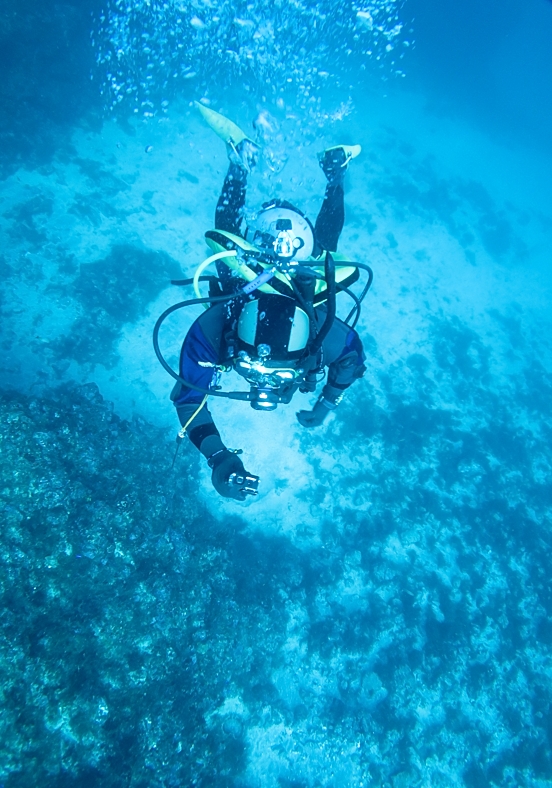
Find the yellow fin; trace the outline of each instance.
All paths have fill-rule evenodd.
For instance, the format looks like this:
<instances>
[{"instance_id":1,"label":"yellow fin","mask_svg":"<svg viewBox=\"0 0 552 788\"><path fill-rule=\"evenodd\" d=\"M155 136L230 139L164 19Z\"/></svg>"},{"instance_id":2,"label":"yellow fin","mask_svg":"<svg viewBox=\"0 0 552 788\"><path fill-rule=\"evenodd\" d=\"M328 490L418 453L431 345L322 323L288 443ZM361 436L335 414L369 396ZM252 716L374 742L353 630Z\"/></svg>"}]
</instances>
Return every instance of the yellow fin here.
<instances>
[{"instance_id":1,"label":"yellow fin","mask_svg":"<svg viewBox=\"0 0 552 788\"><path fill-rule=\"evenodd\" d=\"M249 139L245 133L233 122L221 114L196 101L195 103L200 112L207 123L220 138L226 143L232 142L234 146L238 145L245 139Z\"/></svg>"},{"instance_id":2,"label":"yellow fin","mask_svg":"<svg viewBox=\"0 0 552 788\"><path fill-rule=\"evenodd\" d=\"M359 144L350 146L346 145L338 145L328 148L323 152L325 153L329 151L338 149L340 148L344 150L347 159L354 159L360 154L362 149Z\"/></svg>"}]
</instances>

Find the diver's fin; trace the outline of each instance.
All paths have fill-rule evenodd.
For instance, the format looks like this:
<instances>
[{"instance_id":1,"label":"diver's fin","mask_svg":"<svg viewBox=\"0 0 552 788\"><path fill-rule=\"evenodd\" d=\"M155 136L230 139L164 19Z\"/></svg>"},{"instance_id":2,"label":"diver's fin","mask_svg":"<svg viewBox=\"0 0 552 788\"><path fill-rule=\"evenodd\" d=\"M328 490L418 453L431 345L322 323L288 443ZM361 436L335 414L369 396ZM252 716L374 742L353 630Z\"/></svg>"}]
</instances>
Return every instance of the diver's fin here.
<instances>
[{"instance_id":1,"label":"diver's fin","mask_svg":"<svg viewBox=\"0 0 552 788\"><path fill-rule=\"evenodd\" d=\"M347 166L349 162L360 154L362 149L360 145L338 145L328 148L319 155L319 159L322 161L329 153L329 157L335 157L338 151L343 151L344 157L343 167Z\"/></svg>"},{"instance_id":2,"label":"diver's fin","mask_svg":"<svg viewBox=\"0 0 552 788\"><path fill-rule=\"evenodd\" d=\"M220 138L226 143L231 143L235 149L244 139L253 142L236 124L221 114L196 101L195 103L200 112L207 123Z\"/></svg>"},{"instance_id":3,"label":"diver's fin","mask_svg":"<svg viewBox=\"0 0 552 788\"><path fill-rule=\"evenodd\" d=\"M351 160L357 157L361 151L361 145L355 145L350 146L344 145L338 145L326 149L318 156L320 165L330 184L343 183L345 173Z\"/></svg>"}]
</instances>

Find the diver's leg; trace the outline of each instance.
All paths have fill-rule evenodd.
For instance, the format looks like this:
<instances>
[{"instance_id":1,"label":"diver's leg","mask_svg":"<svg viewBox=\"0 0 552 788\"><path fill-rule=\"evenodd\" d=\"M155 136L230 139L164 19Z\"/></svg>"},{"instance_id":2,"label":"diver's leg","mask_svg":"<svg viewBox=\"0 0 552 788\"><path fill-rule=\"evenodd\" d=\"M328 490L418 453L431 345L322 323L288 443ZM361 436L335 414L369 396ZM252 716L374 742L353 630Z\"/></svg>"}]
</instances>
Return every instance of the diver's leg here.
<instances>
[{"instance_id":1,"label":"diver's leg","mask_svg":"<svg viewBox=\"0 0 552 788\"><path fill-rule=\"evenodd\" d=\"M247 181L247 173L244 168L231 161L228 169L217 205L215 215L215 228L240 236L240 227L242 220L242 213L245 202ZM236 288L236 281L227 265L219 259L216 263L217 272L222 286L222 292L226 294L234 292Z\"/></svg>"},{"instance_id":2,"label":"diver's leg","mask_svg":"<svg viewBox=\"0 0 552 788\"><path fill-rule=\"evenodd\" d=\"M324 200L315 224L315 237L318 245L323 250L335 252L337 248L339 237L343 228L345 216L344 207L344 179L348 161L344 148L337 147L326 150L320 158L320 165L327 179L327 183Z\"/></svg>"},{"instance_id":3,"label":"diver's leg","mask_svg":"<svg viewBox=\"0 0 552 788\"><path fill-rule=\"evenodd\" d=\"M237 146L230 142L227 145L227 151L230 164L225 179L215 212L215 229L223 230L239 236L243 209L245 203L247 180L247 176L255 166L258 154L258 146L246 137Z\"/></svg>"},{"instance_id":4,"label":"diver's leg","mask_svg":"<svg viewBox=\"0 0 552 788\"><path fill-rule=\"evenodd\" d=\"M258 147L251 140L243 139L238 146L227 144L228 155L230 162L215 212L215 229L222 230L239 236L246 196L247 176L255 165L258 151ZM217 261L216 266L224 293L236 292L236 280L232 276L228 267L223 261Z\"/></svg>"},{"instance_id":5,"label":"diver's leg","mask_svg":"<svg viewBox=\"0 0 552 788\"><path fill-rule=\"evenodd\" d=\"M343 228L345 216L344 205L344 178L350 161L358 156L361 151L360 145L347 146L338 145L324 151L319 158L320 165L327 179L327 184L324 200L315 225L315 237L318 246L323 250L335 252L337 248L339 237Z\"/></svg>"},{"instance_id":6,"label":"diver's leg","mask_svg":"<svg viewBox=\"0 0 552 788\"><path fill-rule=\"evenodd\" d=\"M222 230L239 236L243 209L245 203L247 180L247 172L243 167L235 163L231 162L228 169L217 205L215 215L215 229Z\"/></svg>"},{"instance_id":7,"label":"diver's leg","mask_svg":"<svg viewBox=\"0 0 552 788\"><path fill-rule=\"evenodd\" d=\"M343 228L345 216L344 207L344 191L342 182L328 182L323 203L315 223L315 238L318 245L323 250L334 252L337 250L338 241Z\"/></svg>"}]
</instances>

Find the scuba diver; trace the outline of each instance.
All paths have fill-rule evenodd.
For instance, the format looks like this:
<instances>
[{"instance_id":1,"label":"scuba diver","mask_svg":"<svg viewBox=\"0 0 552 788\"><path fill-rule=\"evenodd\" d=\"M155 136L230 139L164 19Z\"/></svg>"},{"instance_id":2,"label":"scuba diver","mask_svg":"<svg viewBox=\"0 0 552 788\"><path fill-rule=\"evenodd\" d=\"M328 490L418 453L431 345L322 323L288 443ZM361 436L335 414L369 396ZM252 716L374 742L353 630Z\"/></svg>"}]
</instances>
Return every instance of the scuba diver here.
<instances>
[{"instance_id":1,"label":"scuba diver","mask_svg":"<svg viewBox=\"0 0 552 788\"><path fill-rule=\"evenodd\" d=\"M154 330L154 347L161 364L177 380L171 395L181 426L178 442L186 435L212 468L212 484L219 495L241 501L258 493L259 477L246 471L238 453L225 446L206 403L209 395L249 401L255 410L274 410L279 403L288 404L297 390L313 393L327 370L327 381L312 410L299 410L296 418L304 428L319 427L340 402L344 393L365 371L365 356L360 338L354 328L360 314L360 304L372 282L372 271L367 265L339 261L335 253L344 222L344 177L350 161L360 153L360 146L337 145L324 151L318 159L327 180L324 200L314 226L300 210L287 201L275 199L265 203L253 219L246 222L243 214L248 176L254 167L261 148L235 124L201 104L195 103L208 124L226 142L229 165L215 213L215 228L204 235L213 254L199 266L193 279L172 282L178 285L193 285L197 297L172 306L159 317ZM190 327L181 349L178 375L168 364L159 349L158 334L163 320L176 309L202 303L206 311ZM250 391L223 392L219 384L221 373L233 369L250 384ZM346 321L336 318L336 292L345 291L355 303ZM368 280L359 298L348 287L359 279L359 268L368 272ZM198 282L209 281L209 296L202 298ZM218 276L202 276L204 270L214 262Z\"/></svg>"}]
</instances>

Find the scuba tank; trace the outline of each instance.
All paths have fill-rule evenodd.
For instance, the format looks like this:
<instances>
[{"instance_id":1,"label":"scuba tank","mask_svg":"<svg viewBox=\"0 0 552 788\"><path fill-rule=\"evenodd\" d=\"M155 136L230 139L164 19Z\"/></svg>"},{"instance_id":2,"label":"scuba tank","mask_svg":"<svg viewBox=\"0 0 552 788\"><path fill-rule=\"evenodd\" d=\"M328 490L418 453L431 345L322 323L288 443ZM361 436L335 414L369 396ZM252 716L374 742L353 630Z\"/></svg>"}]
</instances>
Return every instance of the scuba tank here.
<instances>
[{"instance_id":1,"label":"scuba tank","mask_svg":"<svg viewBox=\"0 0 552 788\"><path fill-rule=\"evenodd\" d=\"M323 267L318 259L298 262L278 259L276 255L260 249L239 236L223 231L216 230L206 233L207 243L214 253L199 265L193 278L170 282L179 286L193 285L196 297L173 305L164 311L157 320L153 330L154 351L163 368L181 385L206 395L250 402L257 409L274 409L278 403L288 403L301 381L296 381L294 385L262 387L259 383L251 383L251 391L223 391L199 387L187 381L170 366L162 354L159 343L159 332L162 324L174 311L201 304L206 309L215 304L237 302L237 306L255 298L256 291L265 295L286 296L294 300L309 319L310 333L304 356L311 373L321 366L321 347L335 319L337 292L345 292L354 300L354 306L344 322L354 328L360 316L361 304L372 283L373 273L367 264L345 261L327 251ZM233 292L224 294L219 278L202 274L211 265L220 261L232 271L237 283L240 279L246 282ZM359 270L367 272L367 281L359 298L348 287L359 280ZM323 324L319 329L314 308L325 301L327 305L327 313ZM209 281L209 296L203 297L198 283ZM262 394L266 394L264 406Z\"/></svg>"}]
</instances>

